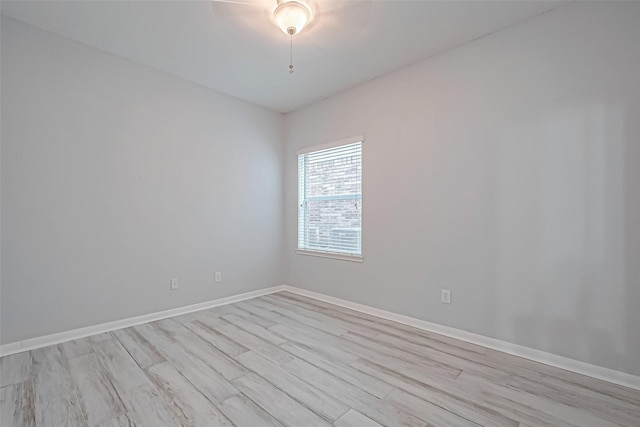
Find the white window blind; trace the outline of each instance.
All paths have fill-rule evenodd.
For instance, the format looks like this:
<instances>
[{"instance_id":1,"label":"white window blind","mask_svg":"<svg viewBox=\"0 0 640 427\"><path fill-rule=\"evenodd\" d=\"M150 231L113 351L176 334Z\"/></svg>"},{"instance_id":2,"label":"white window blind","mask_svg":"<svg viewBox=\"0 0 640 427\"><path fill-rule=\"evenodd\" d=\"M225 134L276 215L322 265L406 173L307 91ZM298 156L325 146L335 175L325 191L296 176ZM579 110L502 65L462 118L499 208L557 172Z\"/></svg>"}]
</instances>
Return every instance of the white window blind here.
<instances>
[{"instance_id":1,"label":"white window blind","mask_svg":"<svg viewBox=\"0 0 640 427\"><path fill-rule=\"evenodd\" d=\"M353 138L346 143L334 143L298 154L298 196L299 203L298 226L298 250L325 256L335 254L341 258L362 257L362 136L355 143Z\"/></svg>"}]
</instances>

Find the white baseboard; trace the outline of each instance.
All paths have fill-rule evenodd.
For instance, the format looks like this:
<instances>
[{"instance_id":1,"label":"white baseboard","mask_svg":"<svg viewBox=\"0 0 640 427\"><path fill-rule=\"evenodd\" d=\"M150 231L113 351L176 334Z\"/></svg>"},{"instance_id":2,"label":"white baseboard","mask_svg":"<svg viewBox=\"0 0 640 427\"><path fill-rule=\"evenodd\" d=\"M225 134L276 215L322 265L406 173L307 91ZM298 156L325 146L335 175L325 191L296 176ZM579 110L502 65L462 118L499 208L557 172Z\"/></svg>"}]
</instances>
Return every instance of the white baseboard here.
<instances>
[{"instance_id":1,"label":"white baseboard","mask_svg":"<svg viewBox=\"0 0 640 427\"><path fill-rule=\"evenodd\" d=\"M496 339L458 329L437 324L372 307L333 297L296 287L286 285L282 287L285 291L308 297L374 316L442 335L471 343L548 365L606 381L638 390L640 390L640 377L626 373L557 355Z\"/></svg>"},{"instance_id":2,"label":"white baseboard","mask_svg":"<svg viewBox=\"0 0 640 427\"><path fill-rule=\"evenodd\" d=\"M640 377L611 369L602 367L500 340L395 313L288 285L280 285L237 295L168 310L53 334L12 343L0 345L0 357L57 344L68 341L150 322L228 304L283 291L289 292L315 299L374 316L482 346L566 370L635 389L640 391Z\"/></svg>"},{"instance_id":3,"label":"white baseboard","mask_svg":"<svg viewBox=\"0 0 640 427\"><path fill-rule=\"evenodd\" d=\"M233 303L285 290L285 286L276 286L218 299L177 308L96 325L77 329L29 339L22 341L0 345L0 356L4 356L57 344L73 340L142 324L202 310L214 307Z\"/></svg>"}]
</instances>

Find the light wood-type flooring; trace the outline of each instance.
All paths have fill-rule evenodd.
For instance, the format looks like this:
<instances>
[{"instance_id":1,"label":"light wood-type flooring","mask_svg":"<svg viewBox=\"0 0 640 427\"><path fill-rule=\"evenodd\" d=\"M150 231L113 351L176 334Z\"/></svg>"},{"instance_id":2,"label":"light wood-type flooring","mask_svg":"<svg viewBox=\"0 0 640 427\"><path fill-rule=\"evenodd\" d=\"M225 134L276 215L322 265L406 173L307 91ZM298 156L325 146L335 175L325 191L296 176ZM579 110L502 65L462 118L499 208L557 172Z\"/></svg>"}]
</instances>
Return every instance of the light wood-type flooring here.
<instances>
[{"instance_id":1,"label":"light wood-type flooring","mask_svg":"<svg viewBox=\"0 0 640 427\"><path fill-rule=\"evenodd\" d=\"M541 364L293 294L280 293L0 358L0 426L224 426L363 427L386 426L640 426L640 392Z\"/></svg>"}]
</instances>

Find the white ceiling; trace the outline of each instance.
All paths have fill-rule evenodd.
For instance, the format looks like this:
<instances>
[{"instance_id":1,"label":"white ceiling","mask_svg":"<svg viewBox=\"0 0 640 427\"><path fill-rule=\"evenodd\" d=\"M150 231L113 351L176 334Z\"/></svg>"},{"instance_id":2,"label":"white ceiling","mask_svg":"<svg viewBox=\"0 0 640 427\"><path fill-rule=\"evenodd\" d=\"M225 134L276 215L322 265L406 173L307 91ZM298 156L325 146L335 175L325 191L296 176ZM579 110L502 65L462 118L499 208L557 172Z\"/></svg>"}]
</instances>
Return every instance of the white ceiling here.
<instances>
[{"instance_id":1,"label":"white ceiling","mask_svg":"<svg viewBox=\"0 0 640 427\"><path fill-rule=\"evenodd\" d=\"M545 12L561 4L556 1L450 1L309 0L314 13L313 21L293 40L295 74L289 75L289 38L275 25L272 15L277 0L232 0L251 4L207 1L1 1L2 14L48 31L154 68L236 97L282 112L288 112L410 64Z\"/></svg>"}]
</instances>

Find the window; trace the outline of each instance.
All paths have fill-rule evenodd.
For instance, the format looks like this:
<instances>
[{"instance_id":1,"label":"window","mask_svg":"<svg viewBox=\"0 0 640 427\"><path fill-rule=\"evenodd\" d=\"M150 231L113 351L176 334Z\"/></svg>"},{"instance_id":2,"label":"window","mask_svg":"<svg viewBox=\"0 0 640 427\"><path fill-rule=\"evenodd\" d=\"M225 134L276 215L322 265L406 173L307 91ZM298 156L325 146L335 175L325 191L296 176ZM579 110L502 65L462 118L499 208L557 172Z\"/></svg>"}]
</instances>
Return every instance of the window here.
<instances>
[{"instance_id":1,"label":"window","mask_svg":"<svg viewBox=\"0 0 640 427\"><path fill-rule=\"evenodd\" d=\"M362 261L361 237L362 231L362 136L325 145L309 148L298 153L298 254L315 255L357 261Z\"/></svg>"}]
</instances>

